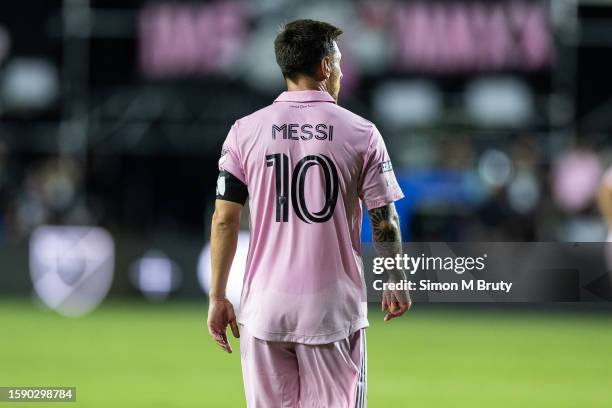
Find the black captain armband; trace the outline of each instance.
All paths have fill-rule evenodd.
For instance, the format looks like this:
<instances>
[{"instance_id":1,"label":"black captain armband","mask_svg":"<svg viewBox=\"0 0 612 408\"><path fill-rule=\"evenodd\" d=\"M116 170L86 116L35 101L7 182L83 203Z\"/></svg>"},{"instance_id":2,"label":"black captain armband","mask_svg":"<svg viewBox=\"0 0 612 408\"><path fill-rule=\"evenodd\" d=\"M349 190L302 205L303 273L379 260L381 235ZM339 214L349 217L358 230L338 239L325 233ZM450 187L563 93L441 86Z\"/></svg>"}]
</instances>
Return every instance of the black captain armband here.
<instances>
[{"instance_id":1,"label":"black captain armband","mask_svg":"<svg viewBox=\"0 0 612 408\"><path fill-rule=\"evenodd\" d=\"M232 174L222 169L217 180L216 198L222 200L235 202L244 205L248 197L248 190L246 185Z\"/></svg>"}]
</instances>

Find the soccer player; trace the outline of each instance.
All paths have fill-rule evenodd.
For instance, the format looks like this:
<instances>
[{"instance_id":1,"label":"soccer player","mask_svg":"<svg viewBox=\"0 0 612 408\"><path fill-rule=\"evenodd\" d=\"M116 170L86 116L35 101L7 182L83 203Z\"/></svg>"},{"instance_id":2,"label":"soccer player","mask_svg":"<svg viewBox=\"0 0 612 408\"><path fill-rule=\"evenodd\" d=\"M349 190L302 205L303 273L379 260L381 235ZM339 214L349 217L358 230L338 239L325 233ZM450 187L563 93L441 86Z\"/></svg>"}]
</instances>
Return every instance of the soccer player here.
<instances>
[{"instance_id":1,"label":"soccer player","mask_svg":"<svg viewBox=\"0 0 612 408\"><path fill-rule=\"evenodd\" d=\"M362 203L367 207L372 221L375 245L380 255L393 256L401 252L399 221L393 202L402 198L382 136L372 123L337 105L342 75L340 66L341 56L336 40L343 31L327 23L310 20L297 20L285 25L274 41L276 58L288 87L271 105L236 121L229 132L221 153L215 210L212 220L211 244L212 280L208 318L209 333L227 353L233 352L226 334L228 325L235 337L240 337L241 359L247 406L269 408L292 407L366 407L366 370L365 329L368 325L360 245ZM235 252L241 211L248 199L250 216L250 244L242 291L240 317L236 318L232 305L224 296L229 272ZM411 305L409 294L403 291L385 291L382 303L386 321L402 315ZM390 279L403 278L403 271L395 271Z\"/></svg>"}]
</instances>

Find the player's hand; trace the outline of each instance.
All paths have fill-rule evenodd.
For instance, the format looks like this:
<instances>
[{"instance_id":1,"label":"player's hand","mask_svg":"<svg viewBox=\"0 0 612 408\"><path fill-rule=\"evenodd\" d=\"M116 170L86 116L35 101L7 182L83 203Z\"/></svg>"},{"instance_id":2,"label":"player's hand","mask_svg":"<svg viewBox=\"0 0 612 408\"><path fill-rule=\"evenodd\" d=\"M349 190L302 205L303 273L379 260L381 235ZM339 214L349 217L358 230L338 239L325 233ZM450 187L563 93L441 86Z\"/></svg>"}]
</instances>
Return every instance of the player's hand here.
<instances>
[{"instance_id":1,"label":"player's hand","mask_svg":"<svg viewBox=\"0 0 612 408\"><path fill-rule=\"evenodd\" d=\"M226 299L210 299L207 324L210 335L221 348L228 353L233 353L226 334L227 326L229 325L235 338L239 338L240 336L235 313L232 305L230 301Z\"/></svg>"},{"instance_id":2,"label":"player's hand","mask_svg":"<svg viewBox=\"0 0 612 408\"><path fill-rule=\"evenodd\" d=\"M383 291L382 306L382 311L386 313L384 317L384 321L389 321L394 318L402 316L405 312L409 310L412 304L411 298L409 292L405 290L387 290L389 289ZM397 282L397 279L390 278L388 282Z\"/></svg>"}]
</instances>

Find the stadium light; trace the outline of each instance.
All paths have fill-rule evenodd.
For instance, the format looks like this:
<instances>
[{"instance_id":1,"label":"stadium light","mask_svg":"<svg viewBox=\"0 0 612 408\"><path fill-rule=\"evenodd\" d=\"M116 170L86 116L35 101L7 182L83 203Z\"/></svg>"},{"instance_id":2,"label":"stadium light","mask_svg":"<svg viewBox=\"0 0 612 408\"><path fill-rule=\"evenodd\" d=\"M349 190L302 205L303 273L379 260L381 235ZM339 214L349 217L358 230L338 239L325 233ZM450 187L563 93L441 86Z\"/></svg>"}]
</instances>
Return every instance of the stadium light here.
<instances>
[{"instance_id":1,"label":"stadium light","mask_svg":"<svg viewBox=\"0 0 612 408\"><path fill-rule=\"evenodd\" d=\"M530 119L534 110L533 103L533 97L531 89L521 80L509 77L499 77L495 78L485 78L472 81L467 87L465 94L467 110L472 119L483 126L524 126Z\"/></svg>"},{"instance_id":2,"label":"stadium light","mask_svg":"<svg viewBox=\"0 0 612 408\"><path fill-rule=\"evenodd\" d=\"M174 262L161 250L153 249L146 252L143 257L135 261L132 266L130 272L130 280L133 286L139 290L143 294L145 298L153 302L161 302L167 299L171 292L177 289L180 285L182 278L182 273L179 266Z\"/></svg>"},{"instance_id":3,"label":"stadium light","mask_svg":"<svg viewBox=\"0 0 612 408\"><path fill-rule=\"evenodd\" d=\"M14 58L7 64L2 81L2 86L1 90L3 99L7 109L16 110L45 109L58 97L59 89L58 76L56 67L51 63L45 60L37 58Z\"/></svg>"},{"instance_id":4,"label":"stadium light","mask_svg":"<svg viewBox=\"0 0 612 408\"><path fill-rule=\"evenodd\" d=\"M487 149L482 155L479 161L478 168L479 174L482 180L490 187L500 187L506 185L510 180L513 174L513 166L512 162L506 153L500 150L492 149Z\"/></svg>"},{"instance_id":5,"label":"stadium light","mask_svg":"<svg viewBox=\"0 0 612 408\"><path fill-rule=\"evenodd\" d=\"M373 100L373 105L376 115L383 124L395 127L426 125L432 123L439 117L443 102L441 94L437 86L432 81L420 80L412 80L410 81L387 81L380 86L374 91Z\"/></svg>"}]
</instances>

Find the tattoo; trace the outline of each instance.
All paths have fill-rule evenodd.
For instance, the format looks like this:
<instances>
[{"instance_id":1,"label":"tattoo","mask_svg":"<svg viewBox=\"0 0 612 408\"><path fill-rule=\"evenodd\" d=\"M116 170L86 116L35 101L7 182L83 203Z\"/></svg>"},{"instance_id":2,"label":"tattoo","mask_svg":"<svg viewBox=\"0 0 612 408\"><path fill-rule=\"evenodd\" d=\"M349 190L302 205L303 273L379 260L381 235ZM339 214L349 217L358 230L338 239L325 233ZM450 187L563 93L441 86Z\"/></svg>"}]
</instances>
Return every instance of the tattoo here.
<instances>
[{"instance_id":1,"label":"tattoo","mask_svg":"<svg viewBox=\"0 0 612 408\"><path fill-rule=\"evenodd\" d=\"M399 218L393 202L385 206L369 210L369 215L372 223L374 247L379 256L386 257L396 257L398 254L401 258L403 252L399 222ZM390 282L398 282L406 279L406 274L401 267L386 270ZM411 303L409 291L393 291L394 297L401 303L406 303L409 308Z\"/></svg>"},{"instance_id":2,"label":"tattoo","mask_svg":"<svg viewBox=\"0 0 612 408\"><path fill-rule=\"evenodd\" d=\"M401 234L399 224L399 217L393 203L385 206L369 210L369 215L371 220L373 233L373 245L378 255L384 257L394 257L397 255L402 255L402 249ZM403 270L388 270L389 276L398 279L403 279L404 275Z\"/></svg>"},{"instance_id":3,"label":"tattoo","mask_svg":"<svg viewBox=\"0 0 612 408\"><path fill-rule=\"evenodd\" d=\"M392 203L385 206L376 208L369 211L373 232L373 238L374 242L384 243L401 242L401 235L399 225L399 219L393 203Z\"/></svg>"}]
</instances>

